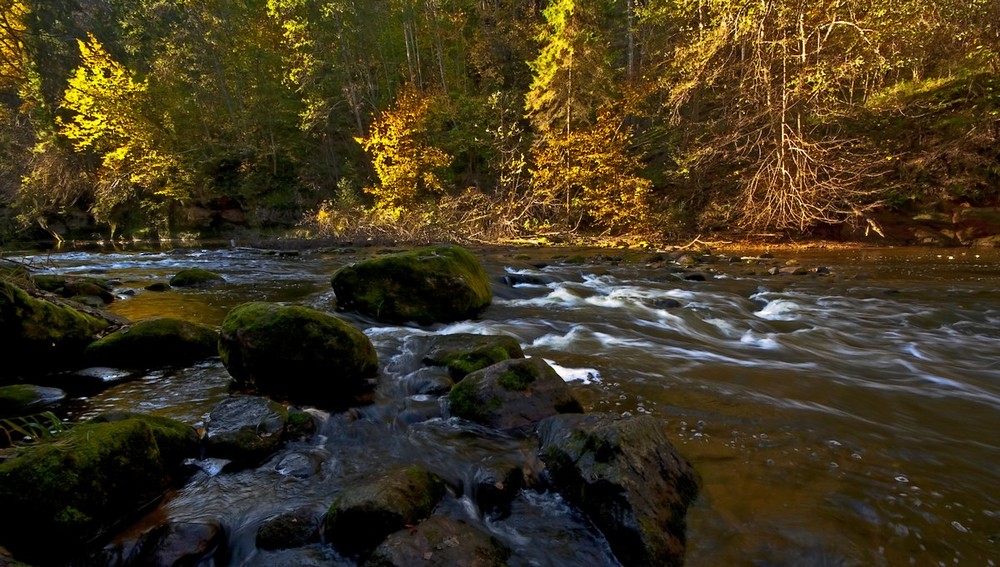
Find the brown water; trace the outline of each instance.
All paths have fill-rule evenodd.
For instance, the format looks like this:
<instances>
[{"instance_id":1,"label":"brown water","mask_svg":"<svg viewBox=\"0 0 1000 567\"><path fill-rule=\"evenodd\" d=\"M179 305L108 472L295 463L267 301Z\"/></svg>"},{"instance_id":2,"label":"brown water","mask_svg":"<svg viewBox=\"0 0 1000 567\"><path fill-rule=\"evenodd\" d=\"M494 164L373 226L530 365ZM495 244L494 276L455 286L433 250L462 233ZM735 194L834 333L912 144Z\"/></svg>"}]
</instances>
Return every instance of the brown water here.
<instances>
[{"instance_id":1,"label":"brown water","mask_svg":"<svg viewBox=\"0 0 1000 567\"><path fill-rule=\"evenodd\" d=\"M430 329L384 326L348 315L376 343L382 364L380 403L354 416L325 416L324 437L289 449L262 470L196 477L165 508L175 518L221 517L229 530L234 564L267 564L277 559L253 549L255 527L276 512L306 504L321 510L348 479L365 474L371 463L423 462L457 486L470 486L478 465L497 452L531 456L533 446L441 419L411 424L399 417L405 410L433 412L438 400L407 396L399 384L414 364L410 336L430 332L506 333L517 337L527 354L553 361L589 410L655 415L667 420L672 440L703 476L703 491L689 514L687 565L996 565L1000 549L1000 253L991 250L889 249L785 254L808 266L830 267L826 276L750 276L752 264L702 265L728 275L702 282L686 281L663 267L610 259L620 251L603 251L604 258L582 264L559 264L550 257L566 251L489 249L477 251L494 282L495 303L479 320ZM35 265L56 273L93 274L120 280L114 311L133 319L165 314L218 325L230 308L246 300L282 301L329 310L334 300L328 275L359 255L329 251L286 256L247 249L146 252L62 252L28 257ZM480 517L459 488L445 504L455 514L479 521L515 550L514 565L614 564L601 537L554 495L524 493L508 519ZM80 417L111 408L131 408L197 422L225 395L228 377L218 360L186 369L156 372L80 401ZM209 268L225 276L226 284L209 290L143 291L145 284L190 266ZM292 457L320 463L321 473L305 480L287 472ZM506 286L499 278L513 273L536 278L537 284ZM661 308L665 299L680 301L681 307ZM514 259L526 251L532 260Z\"/></svg>"}]
</instances>

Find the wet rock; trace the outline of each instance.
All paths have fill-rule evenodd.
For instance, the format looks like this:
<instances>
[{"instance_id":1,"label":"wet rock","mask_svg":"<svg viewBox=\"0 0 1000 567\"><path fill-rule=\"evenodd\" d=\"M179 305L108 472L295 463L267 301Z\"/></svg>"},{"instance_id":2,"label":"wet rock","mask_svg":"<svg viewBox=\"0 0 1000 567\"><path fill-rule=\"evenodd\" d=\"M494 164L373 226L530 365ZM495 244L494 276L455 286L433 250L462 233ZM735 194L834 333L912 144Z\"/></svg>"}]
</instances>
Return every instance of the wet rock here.
<instances>
[{"instance_id":1,"label":"wet rock","mask_svg":"<svg viewBox=\"0 0 1000 567\"><path fill-rule=\"evenodd\" d=\"M59 404L66 398L66 393L60 389L27 384L14 384L16 385L0 386L0 418L6 418L29 415L50 409Z\"/></svg>"},{"instance_id":2,"label":"wet rock","mask_svg":"<svg viewBox=\"0 0 1000 567\"><path fill-rule=\"evenodd\" d=\"M32 277L32 283L38 289L66 298L73 298L85 303L89 297L94 300L98 308L114 302L111 285L105 280L97 278L78 278L60 275L37 275Z\"/></svg>"},{"instance_id":3,"label":"wet rock","mask_svg":"<svg viewBox=\"0 0 1000 567\"><path fill-rule=\"evenodd\" d=\"M424 364L435 366L445 366L455 380L460 380L470 373L508 359L525 358L522 349L514 337L503 335L448 334L450 335L437 335L429 338L429 348L423 359Z\"/></svg>"},{"instance_id":4,"label":"wet rock","mask_svg":"<svg viewBox=\"0 0 1000 567\"><path fill-rule=\"evenodd\" d=\"M148 285L144 287L147 291L160 292L165 292L170 290L171 286L169 282L155 282Z\"/></svg>"},{"instance_id":5,"label":"wet rock","mask_svg":"<svg viewBox=\"0 0 1000 567\"><path fill-rule=\"evenodd\" d=\"M289 415L286 434L289 439L303 439L308 438L315 434L317 427L316 421L310 413L294 408L288 408Z\"/></svg>"},{"instance_id":6,"label":"wet rock","mask_svg":"<svg viewBox=\"0 0 1000 567\"><path fill-rule=\"evenodd\" d=\"M800 266L794 265L796 266L788 266L782 267L777 269L777 274L782 275L792 275L797 276L809 274L809 270Z\"/></svg>"},{"instance_id":7,"label":"wet rock","mask_svg":"<svg viewBox=\"0 0 1000 567\"><path fill-rule=\"evenodd\" d=\"M161 566L202 565L209 561L215 564L224 564L227 551L225 531L218 520L208 522L167 522L144 534L134 546L128 556L123 558L122 563L126 565Z\"/></svg>"},{"instance_id":8,"label":"wet rock","mask_svg":"<svg viewBox=\"0 0 1000 567\"><path fill-rule=\"evenodd\" d=\"M499 280L507 286L514 287L520 285L544 285L548 282L537 276L521 274L506 274Z\"/></svg>"},{"instance_id":9,"label":"wet rock","mask_svg":"<svg viewBox=\"0 0 1000 567\"><path fill-rule=\"evenodd\" d=\"M538 421L557 414L582 411L580 404L572 395L567 385L545 361L539 358L507 360L470 374L453 388L448 397L451 414L496 429L517 433L525 433L531 430Z\"/></svg>"},{"instance_id":10,"label":"wet rock","mask_svg":"<svg viewBox=\"0 0 1000 567\"><path fill-rule=\"evenodd\" d=\"M356 404L361 397L372 389L367 378L375 376L378 368L377 356L371 341L360 331L335 316L302 306L285 306L261 302L239 305L229 313L223 322L218 346L222 360L238 387L256 390L263 394L275 397L286 397L292 401L329 408L341 408Z\"/></svg>"},{"instance_id":11,"label":"wet rock","mask_svg":"<svg viewBox=\"0 0 1000 567\"><path fill-rule=\"evenodd\" d=\"M109 322L70 307L30 296L26 291L5 281L0 281L0 344L6 356L0 371L0 378L25 374L39 373L56 368L69 368L80 365L83 350L93 339L96 334L109 326Z\"/></svg>"},{"instance_id":12,"label":"wet rock","mask_svg":"<svg viewBox=\"0 0 1000 567\"><path fill-rule=\"evenodd\" d=\"M169 282L172 287L205 287L218 284L225 281L219 274L200 268L190 268L181 270L172 277Z\"/></svg>"},{"instance_id":13,"label":"wet rock","mask_svg":"<svg viewBox=\"0 0 1000 567\"><path fill-rule=\"evenodd\" d=\"M672 309L682 307L682 304L678 301L674 299L668 298L657 298L652 300L647 304L654 309Z\"/></svg>"},{"instance_id":14,"label":"wet rock","mask_svg":"<svg viewBox=\"0 0 1000 567\"><path fill-rule=\"evenodd\" d=\"M683 277L685 281L695 281L702 282L710 280L714 278L712 274L705 272L693 272L685 274Z\"/></svg>"},{"instance_id":15,"label":"wet rock","mask_svg":"<svg viewBox=\"0 0 1000 567\"><path fill-rule=\"evenodd\" d=\"M251 396L236 396L223 401L212 410L205 439L206 454L211 457L231 460L235 466L252 466L262 462L276 451L283 444L288 418L288 411L283 405L266 398Z\"/></svg>"},{"instance_id":16,"label":"wet rock","mask_svg":"<svg viewBox=\"0 0 1000 567\"><path fill-rule=\"evenodd\" d=\"M332 276L331 283L337 297L338 308L354 310L382 321L396 323L412 321L425 325L435 322L447 322L473 318L490 305L493 297L489 282L478 260L467 250L454 246L438 246L378 257L341 268Z\"/></svg>"},{"instance_id":17,"label":"wet rock","mask_svg":"<svg viewBox=\"0 0 1000 567\"><path fill-rule=\"evenodd\" d=\"M85 350L86 359L94 365L122 368L150 368L162 366L183 366L218 354L218 332L209 326L171 318L154 318L140 321L109 334L89 345Z\"/></svg>"},{"instance_id":18,"label":"wet rock","mask_svg":"<svg viewBox=\"0 0 1000 567\"><path fill-rule=\"evenodd\" d=\"M366 556L391 533L412 525L429 516L445 493L445 485L441 478L419 467L393 469L359 485L346 487L329 508L324 524L323 531L326 540L330 542L340 551L350 556Z\"/></svg>"},{"instance_id":19,"label":"wet rock","mask_svg":"<svg viewBox=\"0 0 1000 567\"><path fill-rule=\"evenodd\" d=\"M294 452L282 456L274 468L276 472L285 476L301 479L310 478L319 472L321 467L321 460L303 452Z\"/></svg>"},{"instance_id":20,"label":"wet rock","mask_svg":"<svg viewBox=\"0 0 1000 567\"><path fill-rule=\"evenodd\" d=\"M454 383L446 369L441 367L430 367L421 369L404 377L402 383L408 395L444 395L453 388Z\"/></svg>"},{"instance_id":21,"label":"wet rock","mask_svg":"<svg viewBox=\"0 0 1000 567\"><path fill-rule=\"evenodd\" d=\"M675 264L682 266L688 267L696 265L699 263L699 256L692 254L684 254L677 257L674 261Z\"/></svg>"},{"instance_id":22,"label":"wet rock","mask_svg":"<svg viewBox=\"0 0 1000 567\"><path fill-rule=\"evenodd\" d=\"M172 473L181 462L181 455L195 455L198 440L190 427L172 420L147 416L132 416L116 421L99 421L78 425L57 437L54 441L24 448L13 459L0 463L0 544L25 561L40 564L60 563L79 554L93 540L105 534L105 530L123 520L135 516L141 509L160 498L173 479Z\"/></svg>"},{"instance_id":23,"label":"wet rock","mask_svg":"<svg viewBox=\"0 0 1000 567\"><path fill-rule=\"evenodd\" d=\"M302 509L281 514L264 522L258 530L256 536L256 544L258 548L266 550L276 550L300 547L319 540L319 516L313 509Z\"/></svg>"},{"instance_id":24,"label":"wet rock","mask_svg":"<svg viewBox=\"0 0 1000 567\"><path fill-rule=\"evenodd\" d=\"M393 533L375 549L370 559L365 563L365 567L418 567L429 566L452 567L505 567L511 551L493 536L462 520L439 516L432 516L415 527Z\"/></svg>"},{"instance_id":25,"label":"wet rock","mask_svg":"<svg viewBox=\"0 0 1000 567\"><path fill-rule=\"evenodd\" d=\"M512 502L517 495L527 485L523 469L518 463L499 461L481 463L474 476L473 493L473 500L478 506L481 513L490 515L497 518L502 518L509 515Z\"/></svg>"},{"instance_id":26,"label":"wet rock","mask_svg":"<svg viewBox=\"0 0 1000 567\"><path fill-rule=\"evenodd\" d=\"M540 455L547 468L547 474L554 488L569 502L581 509L605 535L614 553L623 565L663 565L678 566L683 563L687 509L697 494L699 480L691 465L679 455L662 432L663 424L651 416L620 418L607 414L559 415L539 423Z\"/></svg>"}]
</instances>

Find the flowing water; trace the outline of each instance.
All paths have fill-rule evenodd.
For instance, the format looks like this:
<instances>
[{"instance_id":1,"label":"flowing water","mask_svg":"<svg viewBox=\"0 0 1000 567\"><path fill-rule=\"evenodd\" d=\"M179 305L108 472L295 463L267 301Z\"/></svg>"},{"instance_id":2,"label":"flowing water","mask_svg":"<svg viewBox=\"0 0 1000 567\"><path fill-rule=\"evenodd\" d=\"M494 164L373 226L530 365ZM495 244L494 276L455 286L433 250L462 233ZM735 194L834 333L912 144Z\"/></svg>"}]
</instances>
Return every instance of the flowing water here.
<instances>
[{"instance_id":1,"label":"flowing water","mask_svg":"<svg viewBox=\"0 0 1000 567\"><path fill-rule=\"evenodd\" d=\"M406 394L405 377L414 365L414 336L435 332L505 333L517 337L527 355L549 359L590 411L656 415L667 422L671 440L703 476L702 492L689 512L687 565L995 565L1000 555L1000 253L990 250L874 249L786 253L806 266L828 266L829 275L765 276L754 261L698 267L719 272L707 281L687 281L666 266L612 258L621 251L583 251L585 263L558 263L551 250L477 249L494 284L495 302L479 320L429 328L388 326L344 314L376 343L382 367L377 404L337 416L314 412L323 422L320 437L290 446L261 469L195 477L158 512L179 519L222 518L233 546L230 564L294 564L298 559L256 551L252 537L260 523L281 511L313 506L319 515L348 481L371 474L370 469L419 462L446 477L453 491L442 505L448 513L480 523L515 550L513 564L555 565L615 564L602 537L555 495L524 491L506 518L484 516L475 509L474 479L497 454L534 466L534 445L440 418L439 400ZM252 249L180 250L148 252L56 252L24 258L47 272L98 275L120 281L114 311L131 319L167 315L218 325L231 307L248 300L278 301L330 310L335 302L328 278L338 266L357 260L365 251L266 252ZM228 376L218 359L189 368L148 374L75 402L75 417L87 417L108 409L134 409L198 423L227 392ZM222 273L227 283L211 289L147 292L143 286L195 265ZM348 564L320 546L314 552L332 564ZM505 285L505 274L521 284Z\"/></svg>"}]
</instances>

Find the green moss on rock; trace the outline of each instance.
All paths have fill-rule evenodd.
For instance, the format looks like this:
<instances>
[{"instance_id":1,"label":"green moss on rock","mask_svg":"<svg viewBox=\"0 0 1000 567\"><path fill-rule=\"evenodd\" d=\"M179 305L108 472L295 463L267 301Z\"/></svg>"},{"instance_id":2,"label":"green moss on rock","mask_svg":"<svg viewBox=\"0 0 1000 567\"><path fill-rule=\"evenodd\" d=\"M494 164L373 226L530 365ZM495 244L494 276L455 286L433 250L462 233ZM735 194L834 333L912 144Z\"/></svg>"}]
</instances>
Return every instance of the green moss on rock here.
<instances>
[{"instance_id":1,"label":"green moss on rock","mask_svg":"<svg viewBox=\"0 0 1000 567\"><path fill-rule=\"evenodd\" d=\"M42 411L64 400L66 395L61 389L25 384L14 384L16 385L0 386L0 418L28 415Z\"/></svg>"},{"instance_id":2,"label":"green moss on rock","mask_svg":"<svg viewBox=\"0 0 1000 567\"><path fill-rule=\"evenodd\" d=\"M341 268L333 276L331 281L340 308L354 310L383 321L398 323L412 321L425 325L435 322L450 322L474 317L491 304L492 293L488 279L476 257L466 250L456 246L438 246L407 252L386 255Z\"/></svg>"},{"instance_id":3,"label":"green moss on rock","mask_svg":"<svg viewBox=\"0 0 1000 567\"><path fill-rule=\"evenodd\" d=\"M90 343L95 335L108 326L107 322L72 308L32 297L22 289L0 280L0 343L5 353L10 353L5 362L9 371L14 374L42 372L57 367L69 367L79 362L85 346Z\"/></svg>"},{"instance_id":4,"label":"green moss on rock","mask_svg":"<svg viewBox=\"0 0 1000 567\"><path fill-rule=\"evenodd\" d=\"M429 516L446 492L442 478L419 467L413 466L389 471L372 480L347 488L334 502L328 511L324 525L324 536L343 553L351 556L366 555L390 534L407 526L412 525Z\"/></svg>"},{"instance_id":5,"label":"green moss on rock","mask_svg":"<svg viewBox=\"0 0 1000 567\"><path fill-rule=\"evenodd\" d=\"M188 428L182 424L167 425L142 418L126 418L118 421L90 423L77 426L53 442L22 449L15 458L0 464L0 544L25 561L44 564L60 563L72 557L78 557L89 542L104 535L120 521L134 516L161 496L171 480L171 472L181 452L172 446L173 433L166 435L164 431L178 432Z\"/></svg>"},{"instance_id":6,"label":"green moss on rock","mask_svg":"<svg viewBox=\"0 0 1000 567\"><path fill-rule=\"evenodd\" d=\"M377 354L370 340L361 331L332 315L301 306L285 306L261 302L240 305L232 310L223 321L218 347L223 362L240 387L254 389L267 395L287 397L293 401L328 407L338 407L352 404L369 386L366 378L374 376L378 368Z\"/></svg>"},{"instance_id":7,"label":"green moss on rock","mask_svg":"<svg viewBox=\"0 0 1000 567\"><path fill-rule=\"evenodd\" d=\"M452 415L490 427L514 433L528 433L539 420L561 413L572 413L581 412L582 408L562 379L544 360L536 358L526 359L510 359L470 374L449 392L449 410Z\"/></svg>"},{"instance_id":8,"label":"green moss on rock","mask_svg":"<svg viewBox=\"0 0 1000 567\"><path fill-rule=\"evenodd\" d=\"M191 268L181 270L170 279L170 285L174 287L208 286L223 282L224 280L221 276L213 272L199 268Z\"/></svg>"},{"instance_id":9,"label":"green moss on rock","mask_svg":"<svg viewBox=\"0 0 1000 567\"><path fill-rule=\"evenodd\" d=\"M216 355L219 334L213 327L171 318L154 318L137 322L129 327L120 329L94 342L84 350L89 362L96 366L107 366L121 368L150 368L160 366L181 366Z\"/></svg>"},{"instance_id":10,"label":"green moss on rock","mask_svg":"<svg viewBox=\"0 0 1000 567\"><path fill-rule=\"evenodd\" d=\"M515 338L505 335L452 334L434 336L429 339L430 347L423 359L424 364L439 366L446 366L454 379L459 380L470 373L507 359L524 357L523 351Z\"/></svg>"}]
</instances>

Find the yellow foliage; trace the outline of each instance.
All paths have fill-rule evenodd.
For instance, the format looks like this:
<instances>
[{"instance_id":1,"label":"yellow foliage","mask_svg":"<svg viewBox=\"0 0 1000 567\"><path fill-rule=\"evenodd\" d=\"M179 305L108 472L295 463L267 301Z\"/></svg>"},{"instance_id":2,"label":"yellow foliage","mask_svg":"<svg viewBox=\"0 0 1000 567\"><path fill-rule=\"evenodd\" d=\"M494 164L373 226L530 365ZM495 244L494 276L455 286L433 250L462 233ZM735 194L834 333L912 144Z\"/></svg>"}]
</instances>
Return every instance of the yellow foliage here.
<instances>
[{"instance_id":1,"label":"yellow foliage","mask_svg":"<svg viewBox=\"0 0 1000 567\"><path fill-rule=\"evenodd\" d=\"M399 219L403 213L424 198L445 193L446 189L441 178L444 169L451 165L450 155L426 141L426 124L429 102L427 98L413 91L406 91L397 98L395 107L382 113L372 125L368 137L358 140L371 159L380 184L365 189L375 200L374 209L380 215L393 220Z\"/></svg>"},{"instance_id":2,"label":"yellow foliage","mask_svg":"<svg viewBox=\"0 0 1000 567\"><path fill-rule=\"evenodd\" d=\"M533 153L532 187L537 198L551 209L564 209L567 224L574 225L585 219L610 232L642 230L648 221L649 208L648 199L653 183L637 174L641 164L638 158L630 153L632 133L630 128L622 126L622 121L616 109L604 107L599 113L596 123L587 129L565 134L550 133Z\"/></svg>"},{"instance_id":3,"label":"yellow foliage","mask_svg":"<svg viewBox=\"0 0 1000 567\"><path fill-rule=\"evenodd\" d=\"M143 113L148 104L147 83L136 79L131 71L113 59L91 33L86 41L78 40L81 62L70 77L61 107L71 112L68 118L59 117L57 121L60 133L71 142L77 151L94 151L101 156L101 166L98 172L99 180L95 192L95 203L92 211L99 220L106 220L115 207L137 196L183 199L187 189L185 172L172 152L163 151L164 142L156 126Z\"/></svg>"},{"instance_id":4,"label":"yellow foliage","mask_svg":"<svg viewBox=\"0 0 1000 567\"><path fill-rule=\"evenodd\" d=\"M29 11L22 0L0 0L0 89L18 85L25 79L25 72L26 58L23 44L21 39L25 31L24 19Z\"/></svg>"}]
</instances>

